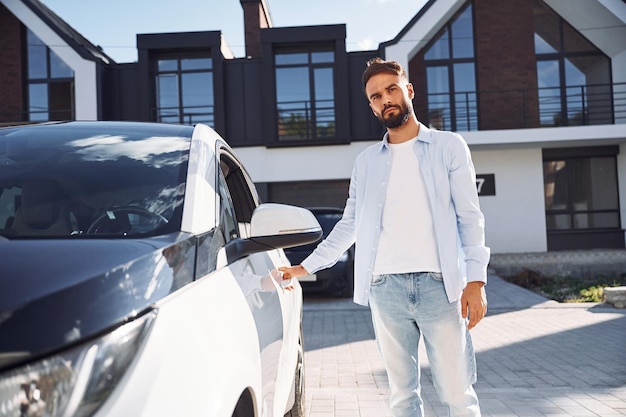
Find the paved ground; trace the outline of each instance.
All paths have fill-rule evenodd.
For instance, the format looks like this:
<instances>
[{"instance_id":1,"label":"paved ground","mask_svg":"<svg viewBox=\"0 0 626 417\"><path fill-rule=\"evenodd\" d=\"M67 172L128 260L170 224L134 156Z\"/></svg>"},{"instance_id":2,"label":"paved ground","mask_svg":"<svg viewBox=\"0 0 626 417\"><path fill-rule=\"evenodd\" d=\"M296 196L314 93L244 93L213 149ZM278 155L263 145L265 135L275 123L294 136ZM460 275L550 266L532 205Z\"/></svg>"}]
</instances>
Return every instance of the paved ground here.
<instances>
[{"instance_id":1,"label":"paved ground","mask_svg":"<svg viewBox=\"0 0 626 417\"><path fill-rule=\"evenodd\" d=\"M512 417L532 416L593 417L626 416L626 310L615 309L604 304L560 304L508 283L495 276L490 276L487 292L489 305L489 315L472 331L478 364L478 382L475 386L481 402L483 416ZM351 300L305 297L304 322L305 351L306 417L385 417L391 415L387 406L389 392L386 375L375 342L369 309L353 304ZM447 411L437 399L425 354L422 347L422 380L426 417L447 416Z\"/></svg>"}]
</instances>

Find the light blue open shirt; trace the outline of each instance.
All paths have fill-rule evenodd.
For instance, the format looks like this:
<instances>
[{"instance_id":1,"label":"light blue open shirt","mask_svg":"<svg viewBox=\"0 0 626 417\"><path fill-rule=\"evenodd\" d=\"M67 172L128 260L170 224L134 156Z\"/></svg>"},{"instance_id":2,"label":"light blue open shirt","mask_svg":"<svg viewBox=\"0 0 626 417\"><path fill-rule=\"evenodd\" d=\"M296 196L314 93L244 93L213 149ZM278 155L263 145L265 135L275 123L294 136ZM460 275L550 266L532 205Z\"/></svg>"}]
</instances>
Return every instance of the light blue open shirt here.
<instances>
[{"instance_id":1,"label":"light blue open shirt","mask_svg":"<svg viewBox=\"0 0 626 417\"><path fill-rule=\"evenodd\" d=\"M467 281L481 281L486 283L490 249L485 246L484 231L484 216L480 210L476 184L476 176L469 149L463 138L458 134L430 129L421 124L414 147L425 182L429 197L443 278L448 300L453 302L459 299ZM391 164L391 154L388 144L388 134L384 134L383 141L369 147L357 156L353 169L349 190L349 195L342 218L323 242L301 264L310 274L332 266L345 251L355 242L354 291L354 303L368 305L370 286L381 230L382 216Z\"/></svg>"}]
</instances>

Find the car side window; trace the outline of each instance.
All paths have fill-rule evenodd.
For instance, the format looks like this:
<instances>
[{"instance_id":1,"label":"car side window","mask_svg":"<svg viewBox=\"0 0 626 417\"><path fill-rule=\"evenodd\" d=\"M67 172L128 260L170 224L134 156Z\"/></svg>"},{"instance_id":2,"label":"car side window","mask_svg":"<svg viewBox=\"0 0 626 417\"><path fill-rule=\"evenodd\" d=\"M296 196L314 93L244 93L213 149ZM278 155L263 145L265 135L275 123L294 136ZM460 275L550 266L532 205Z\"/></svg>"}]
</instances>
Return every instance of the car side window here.
<instances>
[{"instance_id":1,"label":"car side window","mask_svg":"<svg viewBox=\"0 0 626 417\"><path fill-rule=\"evenodd\" d=\"M230 196L234 210L235 217L239 234L245 237L249 237L249 229L253 211L256 207L256 202L242 168L236 161L226 154L221 154L220 161L221 172L226 182L226 187Z\"/></svg>"},{"instance_id":2,"label":"car side window","mask_svg":"<svg viewBox=\"0 0 626 417\"><path fill-rule=\"evenodd\" d=\"M239 230L235 214L235 210L230 193L229 193L225 178L222 169L218 173L218 182L220 201L220 227L223 231L225 242L227 242L238 237L239 235Z\"/></svg>"},{"instance_id":3,"label":"car side window","mask_svg":"<svg viewBox=\"0 0 626 417\"><path fill-rule=\"evenodd\" d=\"M0 188L0 227L7 229L10 228L14 220L15 213L17 208L17 204L16 202L20 194L20 190L16 187L4 189Z\"/></svg>"}]
</instances>

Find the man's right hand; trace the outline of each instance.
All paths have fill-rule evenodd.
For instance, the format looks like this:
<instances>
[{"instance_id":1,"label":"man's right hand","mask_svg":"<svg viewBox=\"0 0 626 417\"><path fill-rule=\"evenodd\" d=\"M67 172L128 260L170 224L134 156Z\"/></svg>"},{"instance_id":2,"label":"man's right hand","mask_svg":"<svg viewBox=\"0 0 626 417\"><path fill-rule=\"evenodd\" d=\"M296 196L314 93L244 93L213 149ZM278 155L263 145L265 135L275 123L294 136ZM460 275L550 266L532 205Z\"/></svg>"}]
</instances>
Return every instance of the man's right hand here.
<instances>
[{"instance_id":1,"label":"man's right hand","mask_svg":"<svg viewBox=\"0 0 626 417\"><path fill-rule=\"evenodd\" d=\"M283 280L286 280L303 276L308 275L308 271L301 265L294 265L296 266L286 267L281 267L277 268L283 273Z\"/></svg>"}]
</instances>

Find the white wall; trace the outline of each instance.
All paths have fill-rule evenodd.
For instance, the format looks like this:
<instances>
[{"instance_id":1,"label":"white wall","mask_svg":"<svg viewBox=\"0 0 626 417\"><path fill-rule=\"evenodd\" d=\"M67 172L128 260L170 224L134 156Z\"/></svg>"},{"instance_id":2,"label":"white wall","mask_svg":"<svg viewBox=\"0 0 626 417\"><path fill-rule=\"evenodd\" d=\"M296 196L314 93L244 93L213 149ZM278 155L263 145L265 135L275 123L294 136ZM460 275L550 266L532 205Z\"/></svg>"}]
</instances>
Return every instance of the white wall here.
<instances>
[{"instance_id":1,"label":"white wall","mask_svg":"<svg viewBox=\"0 0 626 417\"><path fill-rule=\"evenodd\" d=\"M366 148L377 142L355 142L348 145L340 145L305 147L277 148L253 147L235 148L235 152L246 168L251 178L255 182L308 181L342 179L350 179L354 162L358 154Z\"/></svg>"},{"instance_id":2,"label":"white wall","mask_svg":"<svg viewBox=\"0 0 626 417\"><path fill-rule=\"evenodd\" d=\"M486 218L486 241L494 253L543 252L547 251L543 189L543 169L541 148L528 149L471 151L478 174L495 174L496 196L480 196L480 204ZM253 181L258 182L269 182L338 179L349 179L354 161L358 153L374 142L362 142L344 146L273 149L261 147L237 148L235 152L245 165Z\"/></svg>"},{"instance_id":3,"label":"white wall","mask_svg":"<svg viewBox=\"0 0 626 417\"><path fill-rule=\"evenodd\" d=\"M395 60L401 64L408 73L408 63L410 59L422 49L465 3L465 0L439 0L434 3L431 6L419 20L420 21L409 28L402 38L398 39L396 43L387 46L384 50L385 59L391 60Z\"/></svg>"},{"instance_id":4,"label":"white wall","mask_svg":"<svg viewBox=\"0 0 626 417\"><path fill-rule=\"evenodd\" d=\"M545 207L543 191L543 173L542 152L540 148L528 149L471 151L477 174L495 174L496 195L480 197L481 208L485 216L486 226L486 244L491 248L493 253L547 252L547 241L545 223Z\"/></svg>"}]
</instances>

